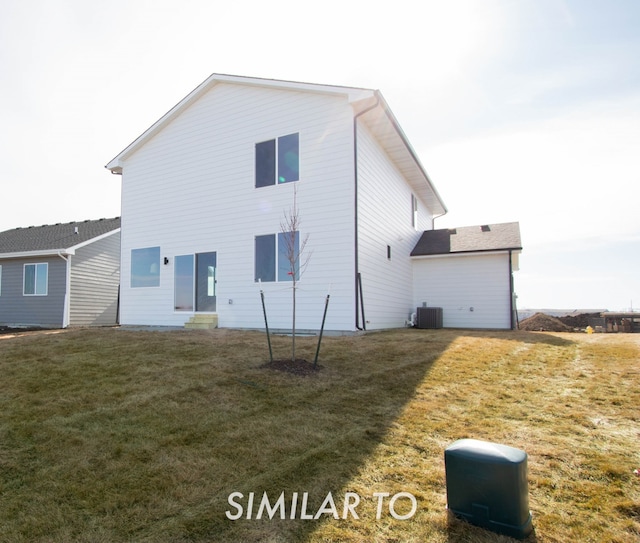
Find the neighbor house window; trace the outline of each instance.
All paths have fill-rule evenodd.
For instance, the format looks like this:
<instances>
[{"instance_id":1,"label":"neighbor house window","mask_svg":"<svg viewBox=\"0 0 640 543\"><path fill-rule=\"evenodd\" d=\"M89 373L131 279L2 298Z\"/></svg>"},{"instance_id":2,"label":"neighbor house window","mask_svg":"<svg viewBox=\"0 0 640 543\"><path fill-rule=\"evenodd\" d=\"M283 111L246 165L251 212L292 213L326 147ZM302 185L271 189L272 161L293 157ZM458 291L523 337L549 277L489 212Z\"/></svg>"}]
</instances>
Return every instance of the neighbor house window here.
<instances>
[{"instance_id":1,"label":"neighbor house window","mask_svg":"<svg viewBox=\"0 0 640 543\"><path fill-rule=\"evenodd\" d=\"M418 227L418 201L415 195L412 194L411 197L412 220L412 226L417 229Z\"/></svg>"},{"instance_id":2,"label":"neighbor house window","mask_svg":"<svg viewBox=\"0 0 640 543\"><path fill-rule=\"evenodd\" d=\"M157 287L160 283L160 247L149 247L151 248L133 249L131 252L131 288L148 287Z\"/></svg>"},{"instance_id":3,"label":"neighbor house window","mask_svg":"<svg viewBox=\"0 0 640 543\"><path fill-rule=\"evenodd\" d=\"M276 281L292 281L294 277L299 280L299 232L286 232L282 233L256 236L255 241L255 281L271 282Z\"/></svg>"},{"instance_id":4,"label":"neighbor house window","mask_svg":"<svg viewBox=\"0 0 640 543\"><path fill-rule=\"evenodd\" d=\"M255 149L255 184L256 188L296 181L299 181L299 133L294 133L256 144Z\"/></svg>"},{"instance_id":5,"label":"neighbor house window","mask_svg":"<svg viewBox=\"0 0 640 543\"><path fill-rule=\"evenodd\" d=\"M24 273L23 294L26 296L46 296L48 289L48 263L41 263L37 264L24 264Z\"/></svg>"},{"instance_id":6,"label":"neighbor house window","mask_svg":"<svg viewBox=\"0 0 640 543\"><path fill-rule=\"evenodd\" d=\"M1 289L2 285L2 267L0 264L0 295L1 297L2 287Z\"/></svg>"}]
</instances>

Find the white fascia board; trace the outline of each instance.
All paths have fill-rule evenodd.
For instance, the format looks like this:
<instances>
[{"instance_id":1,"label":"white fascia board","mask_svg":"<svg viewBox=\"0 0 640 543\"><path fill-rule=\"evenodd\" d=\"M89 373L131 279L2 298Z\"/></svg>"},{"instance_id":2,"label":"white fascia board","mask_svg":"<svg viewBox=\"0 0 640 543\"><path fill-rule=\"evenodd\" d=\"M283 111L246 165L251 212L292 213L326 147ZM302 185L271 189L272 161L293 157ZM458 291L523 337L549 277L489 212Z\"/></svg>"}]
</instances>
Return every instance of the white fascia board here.
<instances>
[{"instance_id":1,"label":"white fascia board","mask_svg":"<svg viewBox=\"0 0 640 543\"><path fill-rule=\"evenodd\" d=\"M218 74L212 74L136 139L105 166L115 174L121 174L124 161L131 154L161 130L171 121L212 87L219 83L231 83L299 91L319 93L346 94L350 103L373 96L374 91L362 88L345 87L277 80L228 75Z\"/></svg>"},{"instance_id":2,"label":"white fascia board","mask_svg":"<svg viewBox=\"0 0 640 543\"><path fill-rule=\"evenodd\" d=\"M246 85L259 86L289 90L318 93L324 93L346 95L350 103L365 99L374 95L373 89L311 83L261 78L218 74L214 74L208 79L214 79L218 82L234 83Z\"/></svg>"},{"instance_id":3,"label":"white fascia board","mask_svg":"<svg viewBox=\"0 0 640 543\"><path fill-rule=\"evenodd\" d=\"M68 254L75 254L76 250L111 236L120 232L122 228L118 228L96 237L95 237L73 246L66 250L69 251L73 251Z\"/></svg>"}]
</instances>

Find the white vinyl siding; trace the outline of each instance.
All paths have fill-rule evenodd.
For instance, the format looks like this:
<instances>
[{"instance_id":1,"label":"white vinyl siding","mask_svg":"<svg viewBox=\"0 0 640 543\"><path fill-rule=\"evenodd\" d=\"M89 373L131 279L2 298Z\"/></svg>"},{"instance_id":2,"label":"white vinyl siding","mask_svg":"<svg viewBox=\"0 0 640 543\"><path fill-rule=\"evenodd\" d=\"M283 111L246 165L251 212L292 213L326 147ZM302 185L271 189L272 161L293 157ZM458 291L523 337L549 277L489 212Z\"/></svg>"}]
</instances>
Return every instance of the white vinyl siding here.
<instances>
[{"instance_id":1,"label":"white vinyl siding","mask_svg":"<svg viewBox=\"0 0 640 543\"><path fill-rule=\"evenodd\" d=\"M353 158L352 111L345 97L231 84L218 84L204 94L124 162L122 185L122 270L130 270L131 249L161 246L159 288L133 289L123 280L121 302L121 324L182 325L190 316L188 311L174 312L174 256L217 251L217 311L220 327L258 328L264 326L258 285L254 280L255 235L280 232L284 213L292 208L294 185L302 226L301 235L310 234L307 249L311 254L308 267L301 277L297 309L297 323L300 328L318 329L321 323L324 297L331 284L331 304L327 316L326 330L353 330L353 247ZM299 133L299 160L300 178L299 182L255 188L255 144L282 135ZM290 328L291 291L276 282L263 285L271 327Z\"/></svg>"},{"instance_id":2,"label":"white vinyl siding","mask_svg":"<svg viewBox=\"0 0 640 543\"><path fill-rule=\"evenodd\" d=\"M113 325L117 323L117 303L120 278L120 264L119 260L120 242L120 233L116 233L78 249L75 255L69 257L71 266L70 277L70 326Z\"/></svg>"},{"instance_id":3,"label":"white vinyl siding","mask_svg":"<svg viewBox=\"0 0 640 543\"><path fill-rule=\"evenodd\" d=\"M425 301L429 307L443 307L443 326L449 328L468 328L511 329L511 310L509 270L509 253L496 253L494 254L474 254L437 257L419 257L414 259L414 283L413 306L420 307Z\"/></svg>"},{"instance_id":4,"label":"white vinyl siding","mask_svg":"<svg viewBox=\"0 0 640 543\"><path fill-rule=\"evenodd\" d=\"M402 327L410 316L412 305L412 264L409 255L424 229L430 224L431 218L425 206L418 204L420 223L416 226L412 226L411 213L412 189L363 124L358 123L358 196L359 268L362 277L364 308L367 329Z\"/></svg>"}]
</instances>

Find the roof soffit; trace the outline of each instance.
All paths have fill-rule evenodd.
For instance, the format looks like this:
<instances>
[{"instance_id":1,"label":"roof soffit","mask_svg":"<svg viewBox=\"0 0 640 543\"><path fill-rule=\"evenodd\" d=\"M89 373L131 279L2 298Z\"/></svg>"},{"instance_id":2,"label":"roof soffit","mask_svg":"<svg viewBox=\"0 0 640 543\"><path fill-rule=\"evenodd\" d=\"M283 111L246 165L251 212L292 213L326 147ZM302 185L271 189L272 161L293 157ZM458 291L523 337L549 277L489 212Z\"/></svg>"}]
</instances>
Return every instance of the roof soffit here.
<instances>
[{"instance_id":1,"label":"roof soffit","mask_svg":"<svg viewBox=\"0 0 640 543\"><path fill-rule=\"evenodd\" d=\"M435 215L441 215L446 213L447 209L403 131L381 94L377 92L381 104L381 108L375 108L364 114L361 118L389 157L409 182L416 193L427 205L430 211ZM367 107L360 107L362 111Z\"/></svg>"}]
</instances>

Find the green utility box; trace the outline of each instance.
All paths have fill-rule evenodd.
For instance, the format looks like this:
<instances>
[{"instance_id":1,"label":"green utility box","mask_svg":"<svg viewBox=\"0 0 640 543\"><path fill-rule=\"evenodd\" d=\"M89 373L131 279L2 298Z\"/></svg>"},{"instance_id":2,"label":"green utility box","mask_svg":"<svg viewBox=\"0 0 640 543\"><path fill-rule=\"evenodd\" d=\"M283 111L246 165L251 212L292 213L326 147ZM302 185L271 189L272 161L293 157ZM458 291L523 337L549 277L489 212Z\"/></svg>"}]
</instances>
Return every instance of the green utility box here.
<instances>
[{"instance_id":1,"label":"green utility box","mask_svg":"<svg viewBox=\"0 0 640 543\"><path fill-rule=\"evenodd\" d=\"M532 532L532 519L528 505L527 454L523 451L509 446L471 439L460 439L445 449L445 461L447 500L447 507L456 516L476 525L501 534L520 539L526 538Z\"/></svg>"}]
</instances>

